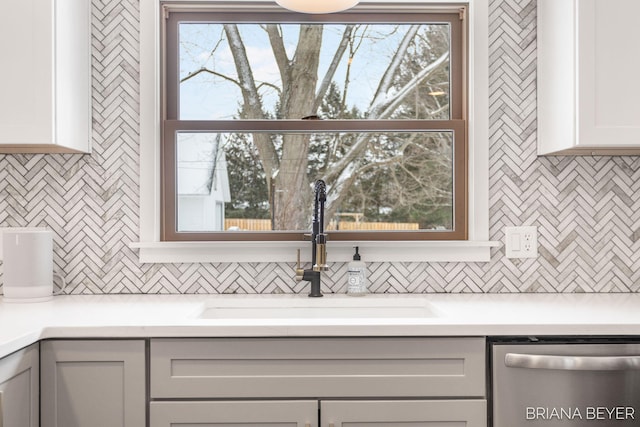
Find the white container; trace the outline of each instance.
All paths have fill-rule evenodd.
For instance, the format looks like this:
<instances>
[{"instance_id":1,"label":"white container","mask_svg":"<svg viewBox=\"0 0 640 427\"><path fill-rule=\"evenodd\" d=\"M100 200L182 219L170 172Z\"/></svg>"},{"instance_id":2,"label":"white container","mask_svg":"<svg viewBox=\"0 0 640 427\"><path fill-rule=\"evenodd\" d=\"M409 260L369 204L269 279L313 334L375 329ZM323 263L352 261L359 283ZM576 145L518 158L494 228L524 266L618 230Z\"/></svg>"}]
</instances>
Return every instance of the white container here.
<instances>
[{"instance_id":1,"label":"white container","mask_svg":"<svg viewBox=\"0 0 640 427\"><path fill-rule=\"evenodd\" d=\"M16 231L3 231L3 289L5 302L37 302L51 300L53 293L53 235L51 231L38 229Z\"/></svg>"}]
</instances>

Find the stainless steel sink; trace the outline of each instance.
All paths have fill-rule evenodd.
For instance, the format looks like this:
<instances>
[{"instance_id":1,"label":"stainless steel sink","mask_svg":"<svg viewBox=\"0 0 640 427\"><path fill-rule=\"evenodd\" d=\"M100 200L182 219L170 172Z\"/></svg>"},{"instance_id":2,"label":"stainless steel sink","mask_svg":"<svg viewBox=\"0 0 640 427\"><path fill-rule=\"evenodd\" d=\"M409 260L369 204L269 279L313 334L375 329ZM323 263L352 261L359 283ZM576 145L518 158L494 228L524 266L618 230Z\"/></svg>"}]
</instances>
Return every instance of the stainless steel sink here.
<instances>
[{"instance_id":1,"label":"stainless steel sink","mask_svg":"<svg viewBox=\"0 0 640 427\"><path fill-rule=\"evenodd\" d=\"M309 298L305 296L294 295L276 296L265 296L252 297L221 297L213 299L204 305L196 317L202 319L324 319L341 318L345 319L362 318L427 318L438 317L442 315L429 302L425 296L384 296L372 295L364 297L332 296L327 296L323 298Z\"/></svg>"}]
</instances>

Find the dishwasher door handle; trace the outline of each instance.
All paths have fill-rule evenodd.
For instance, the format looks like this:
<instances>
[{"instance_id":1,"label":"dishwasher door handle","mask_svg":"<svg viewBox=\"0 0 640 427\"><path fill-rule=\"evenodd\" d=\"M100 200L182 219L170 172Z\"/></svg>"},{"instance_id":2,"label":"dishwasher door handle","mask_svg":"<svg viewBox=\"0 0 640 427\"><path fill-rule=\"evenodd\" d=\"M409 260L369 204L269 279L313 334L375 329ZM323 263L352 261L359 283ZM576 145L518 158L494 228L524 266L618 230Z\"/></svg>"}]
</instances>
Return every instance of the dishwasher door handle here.
<instances>
[{"instance_id":1,"label":"dishwasher door handle","mask_svg":"<svg viewBox=\"0 0 640 427\"><path fill-rule=\"evenodd\" d=\"M508 367L534 369L582 371L611 371L640 370L640 356L570 356L548 355L508 353L505 356L505 365Z\"/></svg>"}]
</instances>

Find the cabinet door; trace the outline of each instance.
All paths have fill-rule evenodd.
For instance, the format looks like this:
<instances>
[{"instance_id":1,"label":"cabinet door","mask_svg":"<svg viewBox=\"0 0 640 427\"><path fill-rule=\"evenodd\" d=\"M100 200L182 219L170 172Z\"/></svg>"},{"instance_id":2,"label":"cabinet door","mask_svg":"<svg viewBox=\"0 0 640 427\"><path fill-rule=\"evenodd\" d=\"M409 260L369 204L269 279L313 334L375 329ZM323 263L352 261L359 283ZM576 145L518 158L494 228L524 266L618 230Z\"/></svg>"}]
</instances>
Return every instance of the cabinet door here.
<instances>
[{"instance_id":1,"label":"cabinet door","mask_svg":"<svg viewBox=\"0 0 640 427\"><path fill-rule=\"evenodd\" d=\"M0 67L0 153L90 152L91 124L91 1L83 0L45 1L35 0L2 1L3 22L0 26L0 50L4 67Z\"/></svg>"},{"instance_id":2,"label":"cabinet door","mask_svg":"<svg viewBox=\"0 0 640 427\"><path fill-rule=\"evenodd\" d=\"M38 345L36 344L12 354L0 360L0 427L37 427L39 422L39 368Z\"/></svg>"},{"instance_id":3,"label":"cabinet door","mask_svg":"<svg viewBox=\"0 0 640 427\"><path fill-rule=\"evenodd\" d=\"M321 401L321 427L384 427L401 425L407 427L441 427L445 425L449 427L487 427L486 400L466 400L392 401Z\"/></svg>"},{"instance_id":4,"label":"cabinet door","mask_svg":"<svg viewBox=\"0 0 640 427\"><path fill-rule=\"evenodd\" d=\"M150 403L150 427L255 427L317 427L318 413L318 401L312 401L203 401L195 402L175 401L158 401Z\"/></svg>"},{"instance_id":5,"label":"cabinet door","mask_svg":"<svg viewBox=\"0 0 640 427\"><path fill-rule=\"evenodd\" d=\"M146 400L145 393L145 341L136 340L62 341L54 340L41 342L42 427L145 427Z\"/></svg>"},{"instance_id":6,"label":"cabinet door","mask_svg":"<svg viewBox=\"0 0 640 427\"><path fill-rule=\"evenodd\" d=\"M640 96L640 56L636 44L640 37L640 27L637 21L640 14L640 2L636 0L581 0L577 3L578 15L577 27L578 35L578 99L579 121L578 138L579 144L589 146L640 146L640 104L637 100Z\"/></svg>"},{"instance_id":7,"label":"cabinet door","mask_svg":"<svg viewBox=\"0 0 640 427\"><path fill-rule=\"evenodd\" d=\"M640 2L636 0L537 0L537 84L538 154L622 154L640 154L640 103L636 102L640 95L640 56L636 54L635 43L640 37L640 28L637 24L637 18L640 14Z\"/></svg>"},{"instance_id":8,"label":"cabinet door","mask_svg":"<svg viewBox=\"0 0 640 427\"><path fill-rule=\"evenodd\" d=\"M0 27L0 49L4 66L0 67L0 134L0 144L50 144L52 139L53 121L53 92L52 83L54 79L52 42L54 2L44 2L37 0L2 1L3 15L8 18Z\"/></svg>"}]
</instances>

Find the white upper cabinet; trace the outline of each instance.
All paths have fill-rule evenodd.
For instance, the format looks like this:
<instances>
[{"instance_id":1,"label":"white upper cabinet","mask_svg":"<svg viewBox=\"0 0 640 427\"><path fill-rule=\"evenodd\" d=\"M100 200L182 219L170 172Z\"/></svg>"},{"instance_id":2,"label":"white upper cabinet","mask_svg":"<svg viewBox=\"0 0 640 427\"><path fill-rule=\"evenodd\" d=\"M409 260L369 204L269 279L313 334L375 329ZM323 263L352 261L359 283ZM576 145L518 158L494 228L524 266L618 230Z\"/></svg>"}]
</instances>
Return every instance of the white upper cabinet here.
<instances>
[{"instance_id":1,"label":"white upper cabinet","mask_svg":"<svg viewBox=\"0 0 640 427\"><path fill-rule=\"evenodd\" d=\"M640 0L538 0L537 48L538 52L538 154L640 154L640 50L637 45L640 40L640 26L637 21L640 16Z\"/></svg>"},{"instance_id":2,"label":"white upper cabinet","mask_svg":"<svg viewBox=\"0 0 640 427\"><path fill-rule=\"evenodd\" d=\"M0 27L0 54L2 58L0 73L0 153L90 152L91 124L91 0L2 0L3 23Z\"/></svg>"}]
</instances>

